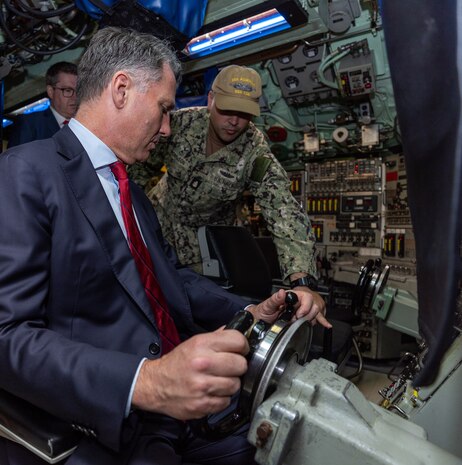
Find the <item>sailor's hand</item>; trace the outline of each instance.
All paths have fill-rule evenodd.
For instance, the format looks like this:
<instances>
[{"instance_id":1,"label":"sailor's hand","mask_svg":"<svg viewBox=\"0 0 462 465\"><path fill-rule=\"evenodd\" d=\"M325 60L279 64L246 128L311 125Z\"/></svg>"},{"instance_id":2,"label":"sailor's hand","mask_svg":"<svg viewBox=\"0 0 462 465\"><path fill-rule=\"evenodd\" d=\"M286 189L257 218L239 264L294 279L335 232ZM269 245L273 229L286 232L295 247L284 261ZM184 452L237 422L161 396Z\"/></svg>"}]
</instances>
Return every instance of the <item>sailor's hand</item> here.
<instances>
[{"instance_id":1,"label":"sailor's hand","mask_svg":"<svg viewBox=\"0 0 462 465\"><path fill-rule=\"evenodd\" d=\"M325 317L325 312L326 308L324 300L317 292L313 291L305 286L297 287L290 291L295 293L298 298L298 302L295 306L295 313L292 320L294 320L306 317L312 325L318 323L327 328L331 328L332 326ZM285 290L281 289L269 298L257 305L249 307L248 310L252 312L255 318L271 323L275 321L284 308L286 294Z\"/></svg>"}]
</instances>

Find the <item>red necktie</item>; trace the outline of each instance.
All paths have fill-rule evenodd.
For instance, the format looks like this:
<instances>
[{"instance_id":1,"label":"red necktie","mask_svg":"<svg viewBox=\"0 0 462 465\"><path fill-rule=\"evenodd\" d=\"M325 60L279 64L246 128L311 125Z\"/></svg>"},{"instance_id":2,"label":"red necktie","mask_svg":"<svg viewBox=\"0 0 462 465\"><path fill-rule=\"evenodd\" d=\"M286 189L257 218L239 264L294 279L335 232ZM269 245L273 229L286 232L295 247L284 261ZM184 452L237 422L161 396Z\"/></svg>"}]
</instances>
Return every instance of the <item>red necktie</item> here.
<instances>
[{"instance_id":1,"label":"red necktie","mask_svg":"<svg viewBox=\"0 0 462 465\"><path fill-rule=\"evenodd\" d=\"M69 122L69 120L64 120L63 123L63 125L67 125Z\"/></svg>"},{"instance_id":2,"label":"red necktie","mask_svg":"<svg viewBox=\"0 0 462 465\"><path fill-rule=\"evenodd\" d=\"M119 161L110 165L112 171L119 184L120 200L122 215L126 230L129 246L145 289L146 294L153 311L158 329L161 335L163 348L162 352L167 353L180 343L179 335L173 320L169 312L167 304L156 277L154 273L154 269L151 257L147 248L143 240L134 216L130 193L128 176L124 164Z\"/></svg>"}]
</instances>

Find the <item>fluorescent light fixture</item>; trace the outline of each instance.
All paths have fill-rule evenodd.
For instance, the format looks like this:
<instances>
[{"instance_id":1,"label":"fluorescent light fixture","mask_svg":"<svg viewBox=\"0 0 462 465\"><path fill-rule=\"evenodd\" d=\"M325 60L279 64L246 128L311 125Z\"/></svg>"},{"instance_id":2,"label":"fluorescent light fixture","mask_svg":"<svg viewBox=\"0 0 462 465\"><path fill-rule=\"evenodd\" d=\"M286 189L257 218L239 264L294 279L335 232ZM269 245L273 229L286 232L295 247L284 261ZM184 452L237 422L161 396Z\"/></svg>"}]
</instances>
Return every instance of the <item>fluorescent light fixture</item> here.
<instances>
[{"instance_id":1,"label":"fluorescent light fixture","mask_svg":"<svg viewBox=\"0 0 462 465\"><path fill-rule=\"evenodd\" d=\"M266 7L275 6L263 12L258 12L255 7L242 12L239 19L234 15L223 20L206 26L209 31L192 39L186 46L183 53L190 58L196 58L205 56L258 39L268 36L307 22L309 16L296 0L276 0L261 2Z\"/></svg>"},{"instance_id":2,"label":"fluorescent light fixture","mask_svg":"<svg viewBox=\"0 0 462 465\"><path fill-rule=\"evenodd\" d=\"M12 115L16 116L20 114L29 114L35 112L43 111L47 109L50 105L50 102L48 98L43 98L39 100L31 103L20 108L10 113Z\"/></svg>"},{"instance_id":3,"label":"fluorescent light fixture","mask_svg":"<svg viewBox=\"0 0 462 465\"><path fill-rule=\"evenodd\" d=\"M4 128L14 123L13 122L13 121L9 119L5 118L3 118L2 125L3 129Z\"/></svg>"},{"instance_id":4,"label":"fluorescent light fixture","mask_svg":"<svg viewBox=\"0 0 462 465\"><path fill-rule=\"evenodd\" d=\"M186 46L185 53L191 57L197 57L204 56L244 43L290 28L290 24L285 19L275 8L269 11L256 16L251 17L230 25L224 28L202 35L191 40Z\"/></svg>"}]
</instances>

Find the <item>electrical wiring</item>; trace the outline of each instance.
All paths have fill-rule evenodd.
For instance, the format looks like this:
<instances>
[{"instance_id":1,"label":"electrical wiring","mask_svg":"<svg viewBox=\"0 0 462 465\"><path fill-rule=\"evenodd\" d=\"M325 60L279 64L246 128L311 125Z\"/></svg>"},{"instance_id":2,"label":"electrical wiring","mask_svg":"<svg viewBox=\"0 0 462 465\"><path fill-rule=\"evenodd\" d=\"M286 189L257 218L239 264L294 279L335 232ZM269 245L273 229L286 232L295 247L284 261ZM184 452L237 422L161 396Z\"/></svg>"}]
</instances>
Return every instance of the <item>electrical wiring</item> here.
<instances>
[{"instance_id":1,"label":"electrical wiring","mask_svg":"<svg viewBox=\"0 0 462 465\"><path fill-rule=\"evenodd\" d=\"M269 117L271 117L277 121L281 124L287 129L293 132L304 132L306 126L295 126L288 122L278 115L274 113L270 112L264 112L263 111L262 116Z\"/></svg>"},{"instance_id":2,"label":"electrical wiring","mask_svg":"<svg viewBox=\"0 0 462 465\"><path fill-rule=\"evenodd\" d=\"M8 10L15 15L28 19L32 19L35 18L31 15L25 12L20 10L13 5L13 3L8 0L3 0L3 3Z\"/></svg>"},{"instance_id":3,"label":"electrical wiring","mask_svg":"<svg viewBox=\"0 0 462 465\"><path fill-rule=\"evenodd\" d=\"M43 19L58 16L65 14L69 12L75 8L74 2L70 3L70 4L60 8L48 11L44 11L36 9L37 8L32 8L26 3L21 0L16 0L17 3L27 12L31 15L35 17Z\"/></svg>"},{"instance_id":4,"label":"electrical wiring","mask_svg":"<svg viewBox=\"0 0 462 465\"><path fill-rule=\"evenodd\" d=\"M1 28L5 33L10 40L19 48L31 54L42 56L47 56L56 54L64 51L72 47L78 43L84 35L88 28L88 24L84 23L80 30L71 41L65 45L61 47L55 49L49 50L42 50L34 49L26 45L21 41L16 38L8 26L3 12L1 7L4 2L0 2L0 24ZM66 8L66 12L69 12L70 10ZM60 10L61 12L64 8Z\"/></svg>"},{"instance_id":5,"label":"electrical wiring","mask_svg":"<svg viewBox=\"0 0 462 465\"><path fill-rule=\"evenodd\" d=\"M333 53L327 56L327 58L322 60L319 67L318 72L318 78L321 83L331 88L338 90L338 84L335 82L329 80L325 77L324 73L327 68L333 65L344 57L350 53L351 47L347 47L349 48L343 50L340 48L336 49Z\"/></svg>"}]
</instances>

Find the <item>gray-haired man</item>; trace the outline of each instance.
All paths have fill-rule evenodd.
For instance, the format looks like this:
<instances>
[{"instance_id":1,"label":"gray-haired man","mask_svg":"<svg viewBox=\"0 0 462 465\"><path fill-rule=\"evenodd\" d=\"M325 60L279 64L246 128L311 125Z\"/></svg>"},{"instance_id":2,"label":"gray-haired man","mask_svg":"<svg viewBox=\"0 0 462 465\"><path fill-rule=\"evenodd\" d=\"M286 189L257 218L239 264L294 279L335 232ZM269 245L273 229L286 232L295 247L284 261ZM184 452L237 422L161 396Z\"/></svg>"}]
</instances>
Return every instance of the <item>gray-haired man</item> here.
<instances>
[{"instance_id":1,"label":"gray-haired man","mask_svg":"<svg viewBox=\"0 0 462 465\"><path fill-rule=\"evenodd\" d=\"M246 303L179 264L173 251L163 238L153 207L140 189L124 177L125 165L145 160L162 135L170 135L169 114L173 106L180 65L172 49L151 35L109 27L96 32L80 62L77 89L79 108L75 118L52 138L8 149L0 159L0 342L1 365L0 388L14 394L70 423L85 433L76 449L66 461L66 465L151 465L205 464L238 465L252 462L253 452L243 433L215 443L194 437L186 421L225 409L240 386L240 378L246 370L247 339L237 331L216 329L228 322ZM43 465L42 460L12 441L0 438L0 462L4 465ZM273 322L285 298L283 291L249 310L258 318ZM308 301L300 292L296 318L309 314ZM165 342L173 322L175 334L168 347ZM132 228L137 228L141 239L135 244ZM139 255L146 259L141 269Z\"/></svg>"}]
</instances>

